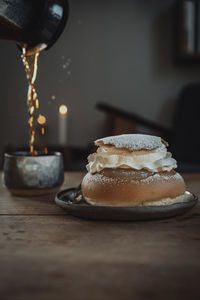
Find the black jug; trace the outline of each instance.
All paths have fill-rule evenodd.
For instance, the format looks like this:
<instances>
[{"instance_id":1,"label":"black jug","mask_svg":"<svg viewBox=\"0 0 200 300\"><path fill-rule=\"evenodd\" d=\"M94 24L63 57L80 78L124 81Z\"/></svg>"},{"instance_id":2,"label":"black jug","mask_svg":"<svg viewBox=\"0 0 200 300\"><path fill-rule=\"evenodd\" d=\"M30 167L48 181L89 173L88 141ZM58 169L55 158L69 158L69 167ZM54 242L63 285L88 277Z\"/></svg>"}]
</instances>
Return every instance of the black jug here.
<instances>
[{"instance_id":1,"label":"black jug","mask_svg":"<svg viewBox=\"0 0 200 300\"><path fill-rule=\"evenodd\" d=\"M68 0L0 0L0 39L5 39L15 41L19 46L27 48L27 52L30 51L30 53L44 48L49 49L56 41L59 37L63 30L66 24L68 17L69 9Z\"/></svg>"}]
</instances>

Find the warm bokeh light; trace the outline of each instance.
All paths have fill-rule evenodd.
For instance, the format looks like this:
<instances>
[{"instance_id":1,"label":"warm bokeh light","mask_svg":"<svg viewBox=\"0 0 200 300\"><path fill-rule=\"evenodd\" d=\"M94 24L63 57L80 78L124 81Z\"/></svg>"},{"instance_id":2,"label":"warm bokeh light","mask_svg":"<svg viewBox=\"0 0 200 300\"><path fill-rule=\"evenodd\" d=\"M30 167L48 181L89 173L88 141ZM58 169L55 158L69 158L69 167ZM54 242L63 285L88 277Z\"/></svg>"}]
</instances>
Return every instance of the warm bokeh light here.
<instances>
[{"instance_id":1,"label":"warm bokeh light","mask_svg":"<svg viewBox=\"0 0 200 300\"><path fill-rule=\"evenodd\" d=\"M33 113L35 108L33 107L35 106L31 106L30 109L30 115L34 114Z\"/></svg>"},{"instance_id":2,"label":"warm bokeh light","mask_svg":"<svg viewBox=\"0 0 200 300\"><path fill-rule=\"evenodd\" d=\"M68 109L66 105L62 105L59 107L59 111L60 115L66 115L68 111Z\"/></svg>"},{"instance_id":3,"label":"warm bokeh light","mask_svg":"<svg viewBox=\"0 0 200 300\"><path fill-rule=\"evenodd\" d=\"M43 126L41 129L41 134L44 135L45 133L45 128Z\"/></svg>"},{"instance_id":4,"label":"warm bokeh light","mask_svg":"<svg viewBox=\"0 0 200 300\"><path fill-rule=\"evenodd\" d=\"M46 122L46 117L42 115L39 115L37 121L40 125L44 125Z\"/></svg>"},{"instance_id":5,"label":"warm bokeh light","mask_svg":"<svg viewBox=\"0 0 200 300\"><path fill-rule=\"evenodd\" d=\"M38 109L39 107L39 100L37 98L35 101L36 108Z\"/></svg>"}]
</instances>

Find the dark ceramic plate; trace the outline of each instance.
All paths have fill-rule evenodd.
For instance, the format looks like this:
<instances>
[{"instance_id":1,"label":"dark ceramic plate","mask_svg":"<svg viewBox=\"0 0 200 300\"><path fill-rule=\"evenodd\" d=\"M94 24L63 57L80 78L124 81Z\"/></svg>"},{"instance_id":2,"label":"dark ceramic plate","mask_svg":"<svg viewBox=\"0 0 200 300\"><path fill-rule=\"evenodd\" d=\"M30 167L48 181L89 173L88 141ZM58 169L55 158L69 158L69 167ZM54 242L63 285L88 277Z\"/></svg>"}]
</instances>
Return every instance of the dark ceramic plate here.
<instances>
[{"instance_id":1,"label":"dark ceramic plate","mask_svg":"<svg viewBox=\"0 0 200 300\"><path fill-rule=\"evenodd\" d=\"M187 191L183 202L169 205L161 206L147 206L125 207L103 206L93 206L86 203L81 193L80 187L77 188L72 188L61 191L56 195L55 202L60 206L65 209L68 214L85 219L100 220L130 221L147 220L152 220L172 217L184 214L197 204L198 198L194 195Z\"/></svg>"}]
</instances>

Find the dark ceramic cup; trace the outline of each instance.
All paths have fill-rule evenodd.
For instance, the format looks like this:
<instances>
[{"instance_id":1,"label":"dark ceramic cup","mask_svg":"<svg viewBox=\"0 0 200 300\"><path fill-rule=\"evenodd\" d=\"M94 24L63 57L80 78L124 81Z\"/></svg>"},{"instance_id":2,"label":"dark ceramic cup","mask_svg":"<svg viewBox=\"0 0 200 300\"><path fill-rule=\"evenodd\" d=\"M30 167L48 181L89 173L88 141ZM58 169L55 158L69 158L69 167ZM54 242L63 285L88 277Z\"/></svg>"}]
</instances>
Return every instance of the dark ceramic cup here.
<instances>
[{"instance_id":1,"label":"dark ceramic cup","mask_svg":"<svg viewBox=\"0 0 200 300\"><path fill-rule=\"evenodd\" d=\"M12 194L22 196L32 196L49 194L57 192L62 184L64 180L64 171L63 158L61 153L57 152L52 152L47 155L31 156L26 152L17 152L13 153L4 153L3 182L7 188Z\"/></svg>"}]
</instances>

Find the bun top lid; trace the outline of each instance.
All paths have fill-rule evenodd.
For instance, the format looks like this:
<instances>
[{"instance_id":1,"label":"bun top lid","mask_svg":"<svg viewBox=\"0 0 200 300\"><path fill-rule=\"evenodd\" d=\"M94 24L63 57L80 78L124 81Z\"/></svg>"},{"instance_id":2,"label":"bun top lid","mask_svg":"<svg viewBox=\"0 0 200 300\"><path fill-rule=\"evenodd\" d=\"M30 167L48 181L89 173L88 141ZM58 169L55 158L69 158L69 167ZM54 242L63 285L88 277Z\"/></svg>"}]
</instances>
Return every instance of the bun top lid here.
<instances>
[{"instance_id":1,"label":"bun top lid","mask_svg":"<svg viewBox=\"0 0 200 300\"><path fill-rule=\"evenodd\" d=\"M164 141L161 137L149 135L139 134L122 134L124 135L119 135L102 138L95 141L95 144L98 146L108 145L112 145L116 147L117 148L125 148L133 151L145 149L143 150L152 150L157 148L163 146L163 145L168 146L167 142Z\"/></svg>"}]
</instances>

